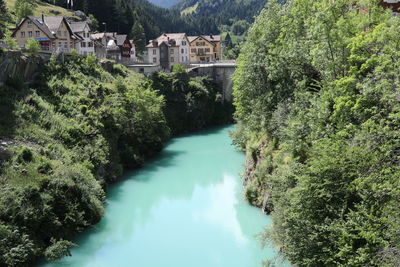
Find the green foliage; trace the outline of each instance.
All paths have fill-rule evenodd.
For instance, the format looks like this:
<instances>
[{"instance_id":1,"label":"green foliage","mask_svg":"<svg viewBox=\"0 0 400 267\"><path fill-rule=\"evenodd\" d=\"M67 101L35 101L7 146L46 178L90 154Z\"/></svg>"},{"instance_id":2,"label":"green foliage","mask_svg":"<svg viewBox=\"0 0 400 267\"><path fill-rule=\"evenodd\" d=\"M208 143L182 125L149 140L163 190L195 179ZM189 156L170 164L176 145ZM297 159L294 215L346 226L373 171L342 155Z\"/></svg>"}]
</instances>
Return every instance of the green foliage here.
<instances>
[{"instance_id":1,"label":"green foliage","mask_svg":"<svg viewBox=\"0 0 400 267\"><path fill-rule=\"evenodd\" d=\"M39 42L32 38L31 38L27 40L26 47L27 51L29 55L34 56L38 55L38 54L40 50L40 46Z\"/></svg>"},{"instance_id":2,"label":"green foliage","mask_svg":"<svg viewBox=\"0 0 400 267\"><path fill-rule=\"evenodd\" d=\"M130 36L131 36L134 42L138 53L140 54L144 52L146 44L146 38L145 34L144 29L139 20L137 20L134 24L132 28Z\"/></svg>"},{"instance_id":3,"label":"green foliage","mask_svg":"<svg viewBox=\"0 0 400 267\"><path fill-rule=\"evenodd\" d=\"M109 183L118 179L122 174L123 166L132 167L140 166L144 160L158 152L169 137L169 131L163 113L164 99L149 87L149 81L119 65L114 66L115 77L103 70L95 57L70 57L65 64L61 64L52 59L48 66L43 67L40 79L32 89L28 88L18 79L8 81L5 87L0 88L0 135L14 140L8 148L10 154L2 164L2 170L0 174L0 185L2 192L0 196L0 266L19 266L26 264L43 255L52 260L67 254L72 243L68 241L75 233L99 221L103 214L104 191L102 187Z\"/></svg>"},{"instance_id":4,"label":"green foliage","mask_svg":"<svg viewBox=\"0 0 400 267\"><path fill-rule=\"evenodd\" d=\"M168 124L174 134L198 130L208 126L230 122L232 109L230 103L223 103L221 97L220 88L207 77L190 78L184 67L178 64L174 66L172 73L167 73L161 72L154 74L152 78L153 84L153 88L161 93L165 97L166 105L164 110Z\"/></svg>"},{"instance_id":5,"label":"green foliage","mask_svg":"<svg viewBox=\"0 0 400 267\"><path fill-rule=\"evenodd\" d=\"M205 126L228 121L231 114L226 109L229 105L222 104L217 85L206 78L190 78L184 69L176 66L174 74L159 73L151 80L130 71L122 65L114 65L110 73L105 71L94 56L82 57L73 54L62 64L51 58L49 64L42 67L40 76L32 88L28 88L22 80L17 78L9 79L4 87L0 87L0 136L11 140L5 152L0 150L0 187L2 191L0 197L0 266L24 266L42 256L54 260L69 254L69 248L74 245L69 240L78 232L100 220L104 212L105 187L120 178L124 168L139 167L161 149L172 133L178 133L199 129Z\"/></svg>"},{"instance_id":6,"label":"green foliage","mask_svg":"<svg viewBox=\"0 0 400 267\"><path fill-rule=\"evenodd\" d=\"M33 155L32 151L28 148L27 147L23 147L18 154L17 158L19 163L26 162L31 162L33 159Z\"/></svg>"},{"instance_id":7,"label":"green foliage","mask_svg":"<svg viewBox=\"0 0 400 267\"><path fill-rule=\"evenodd\" d=\"M400 170L398 166L399 154L399 106L397 96L399 92L399 31L400 19L379 7L377 1L357 1L348 6L348 1L316 1L294 0L282 6L272 1L258 18L249 32L248 39L239 58L239 65L234 77L236 116L240 123L240 132L235 134L235 142L239 147L244 148L255 158L254 170L247 193L250 200L260 206L260 199L271 201L273 226L266 234L269 240L274 241L291 263L300 266L397 266L399 258L400 241L395 231L399 226L399 213L400 189L398 181ZM358 9L368 10L367 15Z\"/></svg>"},{"instance_id":8,"label":"green foliage","mask_svg":"<svg viewBox=\"0 0 400 267\"><path fill-rule=\"evenodd\" d=\"M267 0L243 0L239 1L231 0L220 0L216 1L204 0L186 0L182 1L173 7L168 9L156 6L146 0L106 0L102 1L94 0L85 0L83 1L74 1L74 9L79 10L83 10L87 14L92 14L100 23L104 22L107 23L107 31L117 32L130 34L137 43L140 53L142 50L142 43L146 44L145 38L150 39L157 38L162 32L184 32L190 35L209 34L216 34L220 33L219 27L224 24L230 27L237 21L243 21L234 28L241 32L246 31L249 23L253 22L253 19L264 6ZM65 0L43 0L51 4L55 3L60 6L65 7ZM104 30L97 27L91 25L92 30Z\"/></svg>"},{"instance_id":9,"label":"green foliage","mask_svg":"<svg viewBox=\"0 0 400 267\"><path fill-rule=\"evenodd\" d=\"M14 9L18 23L25 17L33 14L33 7L34 1L20 0L16 0L14 7Z\"/></svg>"},{"instance_id":10,"label":"green foliage","mask_svg":"<svg viewBox=\"0 0 400 267\"><path fill-rule=\"evenodd\" d=\"M9 17L8 11L5 3L4 0L0 0L0 38L3 38L5 34L6 27L6 23L8 22L10 18Z\"/></svg>"},{"instance_id":11,"label":"green foliage","mask_svg":"<svg viewBox=\"0 0 400 267\"><path fill-rule=\"evenodd\" d=\"M4 33L5 36L4 37L5 44L10 47L10 49L14 50L18 50L19 48L18 44L15 38L11 37L12 32L7 30Z\"/></svg>"},{"instance_id":12,"label":"green foliage","mask_svg":"<svg viewBox=\"0 0 400 267\"><path fill-rule=\"evenodd\" d=\"M56 241L53 240L53 244L47 248L44 254L47 260L50 261L55 261L65 256L71 256L70 249L71 247L76 246L75 244L71 242L66 240L62 240Z\"/></svg>"},{"instance_id":13,"label":"green foliage","mask_svg":"<svg viewBox=\"0 0 400 267\"><path fill-rule=\"evenodd\" d=\"M92 32L95 32L99 30L99 23L97 19L91 14L89 14L88 17L89 22L89 26ZM87 14L87 11L83 11L86 12ZM85 1L86 3L88 2L86 1Z\"/></svg>"}]
</instances>

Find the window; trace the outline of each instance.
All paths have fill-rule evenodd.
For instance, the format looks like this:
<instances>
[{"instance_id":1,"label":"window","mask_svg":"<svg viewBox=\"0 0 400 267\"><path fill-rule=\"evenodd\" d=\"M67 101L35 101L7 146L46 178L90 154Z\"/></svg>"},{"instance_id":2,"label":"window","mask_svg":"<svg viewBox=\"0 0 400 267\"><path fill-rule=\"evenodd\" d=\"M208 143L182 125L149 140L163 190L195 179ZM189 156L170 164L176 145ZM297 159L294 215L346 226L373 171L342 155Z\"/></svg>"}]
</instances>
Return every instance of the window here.
<instances>
[{"instance_id":1,"label":"window","mask_svg":"<svg viewBox=\"0 0 400 267\"><path fill-rule=\"evenodd\" d=\"M182 57L182 62L184 62L184 57Z\"/></svg>"},{"instance_id":2,"label":"window","mask_svg":"<svg viewBox=\"0 0 400 267\"><path fill-rule=\"evenodd\" d=\"M33 36L33 32L31 31L28 32L28 37L32 37Z\"/></svg>"},{"instance_id":3,"label":"window","mask_svg":"<svg viewBox=\"0 0 400 267\"><path fill-rule=\"evenodd\" d=\"M156 63L157 59L155 56L153 59L153 63Z\"/></svg>"},{"instance_id":4,"label":"window","mask_svg":"<svg viewBox=\"0 0 400 267\"><path fill-rule=\"evenodd\" d=\"M185 46L186 46L187 42L186 44L186 41L182 41L182 45Z\"/></svg>"},{"instance_id":5,"label":"window","mask_svg":"<svg viewBox=\"0 0 400 267\"><path fill-rule=\"evenodd\" d=\"M93 47L93 42L88 42L88 47Z\"/></svg>"},{"instance_id":6,"label":"window","mask_svg":"<svg viewBox=\"0 0 400 267\"><path fill-rule=\"evenodd\" d=\"M35 31L35 37L40 37L40 31Z\"/></svg>"},{"instance_id":7,"label":"window","mask_svg":"<svg viewBox=\"0 0 400 267\"><path fill-rule=\"evenodd\" d=\"M184 49L181 49L181 53L183 54L184 53Z\"/></svg>"},{"instance_id":8,"label":"window","mask_svg":"<svg viewBox=\"0 0 400 267\"><path fill-rule=\"evenodd\" d=\"M64 37L67 37L67 31L64 31Z\"/></svg>"},{"instance_id":9,"label":"window","mask_svg":"<svg viewBox=\"0 0 400 267\"><path fill-rule=\"evenodd\" d=\"M156 55L157 54L157 50L155 49L153 49L153 55Z\"/></svg>"},{"instance_id":10,"label":"window","mask_svg":"<svg viewBox=\"0 0 400 267\"><path fill-rule=\"evenodd\" d=\"M171 57L171 60L169 61L174 62L174 57Z\"/></svg>"},{"instance_id":11,"label":"window","mask_svg":"<svg viewBox=\"0 0 400 267\"><path fill-rule=\"evenodd\" d=\"M28 21L27 23L27 27L30 28L32 27L32 21Z\"/></svg>"},{"instance_id":12,"label":"window","mask_svg":"<svg viewBox=\"0 0 400 267\"><path fill-rule=\"evenodd\" d=\"M57 31L57 36L60 37L61 37L61 31Z\"/></svg>"},{"instance_id":13,"label":"window","mask_svg":"<svg viewBox=\"0 0 400 267\"><path fill-rule=\"evenodd\" d=\"M205 52L208 53L210 52L210 48L205 48Z\"/></svg>"},{"instance_id":14,"label":"window","mask_svg":"<svg viewBox=\"0 0 400 267\"><path fill-rule=\"evenodd\" d=\"M60 42L58 42L58 46L61 47L62 47L62 43Z\"/></svg>"},{"instance_id":15,"label":"window","mask_svg":"<svg viewBox=\"0 0 400 267\"><path fill-rule=\"evenodd\" d=\"M170 54L174 54L174 49L171 49Z\"/></svg>"},{"instance_id":16,"label":"window","mask_svg":"<svg viewBox=\"0 0 400 267\"><path fill-rule=\"evenodd\" d=\"M196 48L192 48L191 51L191 53L196 53L197 52Z\"/></svg>"},{"instance_id":17,"label":"window","mask_svg":"<svg viewBox=\"0 0 400 267\"><path fill-rule=\"evenodd\" d=\"M205 46L205 42L196 42L196 46Z\"/></svg>"},{"instance_id":18,"label":"window","mask_svg":"<svg viewBox=\"0 0 400 267\"><path fill-rule=\"evenodd\" d=\"M21 32L21 38L25 38L25 32Z\"/></svg>"},{"instance_id":19,"label":"window","mask_svg":"<svg viewBox=\"0 0 400 267\"><path fill-rule=\"evenodd\" d=\"M64 42L64 48L67 49L68 47L68 43L66 42Z\"/></svg>"},{"instance_id":20,"label":"window","mask_svg":"<svg viewBox=\"0 0 400 267\"><path fill-rule=\"evenodd\" d=\"M86 47L86 42L81 42L81 47Z\"/></svg>"},{"instance_id":21,"label":"window","mask_svg":"<svg viewBox=\"0 0 400 267\"><path fill-rule=\"evenodd\" d=\"M73 42L70 42L70 48L71 48L75 47L73 46Z\"/></svg>"}]
</instances>

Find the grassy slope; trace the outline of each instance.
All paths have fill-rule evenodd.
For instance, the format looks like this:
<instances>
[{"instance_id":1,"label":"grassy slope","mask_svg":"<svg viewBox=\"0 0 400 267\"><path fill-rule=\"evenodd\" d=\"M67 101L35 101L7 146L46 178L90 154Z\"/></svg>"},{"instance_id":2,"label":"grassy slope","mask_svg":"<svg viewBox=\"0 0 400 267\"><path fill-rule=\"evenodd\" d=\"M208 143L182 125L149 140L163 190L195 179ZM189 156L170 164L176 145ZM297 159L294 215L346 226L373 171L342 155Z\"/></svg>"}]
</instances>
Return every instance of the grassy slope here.
<instances>
[{"instance_id":1,"label":"grassy slope","mask_svg":"<svg viewBox=\"0 0 400 267\"><path fill-rule=\"evenodd\" d=\"M38 1L33 13L34 16L41 16L42 13L46 16L53 16L57 14L64 16L73 16L73 12L69 11L66 9L61 7ZM14 7L16 0L6 0L6 3L7 7L12 15L14 16Z\"/></svg>"},{"instance_id":2,"label":"grassy slope","mask_svg":"<svg viewBox=\"0 0 400 267\"><path fill-rule=\"evenodd\" d=\"M194 11L195 13L199 5L199 2L198 2L193 6L189 7L181 11L181 15L189 15L194 13Z\"/></svg>"}]
</instances>

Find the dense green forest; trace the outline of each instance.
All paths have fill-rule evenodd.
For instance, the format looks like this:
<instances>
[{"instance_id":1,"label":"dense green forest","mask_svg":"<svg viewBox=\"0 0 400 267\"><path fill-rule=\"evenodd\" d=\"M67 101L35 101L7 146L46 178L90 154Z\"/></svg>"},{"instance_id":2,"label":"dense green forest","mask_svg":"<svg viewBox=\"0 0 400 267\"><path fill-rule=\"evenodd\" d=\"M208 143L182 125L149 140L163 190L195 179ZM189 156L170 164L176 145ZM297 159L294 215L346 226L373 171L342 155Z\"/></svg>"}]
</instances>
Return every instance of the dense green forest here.
<instances>
[{"instance_id":1,"label":"dense green forest","mask_svg":"<svg viewBox=\"0 0 400 267\"><path fill-rule=\"evenodd\" d=\"M74 9L83 11L87 14L93 14L100 23L107 22L107 31L117 31L123 33L130 33L135 23L140 23L148 40L158 37L163 32L184 32L190 35L201 34L216 34L220 33L220 27L224 25L230 27L238 22L237 29L241 29L244 25L246 31L253 19L264 6L267 0L245 0L240 2L232 0L206 1L201 1L196 5L196 1L185 0L172 8L168 9L157 6L145 0L106 0L102 1L92 0L85 0L83 1L75 1ZM66 8L66 0L45 0L50 3L55 3ZM198 7L190 12L181 12L193 6ZM100 31L104 30L104 27L100 25Z\"/></svg>"},{"instance_id":2,"label":"dense green forest","mask_svg":"<svg viewBox=\"0 0 400 267\"><path fill-rule=\"evenodd\" d=\"M221 28L231 27L236 24L233 28L240 29L240 34L244 33L248 28L251 22L253 22L254 18L267 2L267 0L244 0L240 1L230 0L183 0L178 3L176 7L181 10L186 18L194 21L195 25L198 25L204 34L214 33L213 34L221 32Z\"/></svg>"},{"instance_id":3,"label":"dense green forest","mask_svg":"<svg viewBox=\"0 0 400 267\"><path fill-rule=\"evenodd\" d=\"M254 204L260 206L272 214L273 226L264 236L265 240L272 240L291 263L300 266L400 266L400 260L400 208L399 164L400 156L399 52L400 48L400 18L381 8L376 0L363 1L327 0L310 1L306 0L293 0L283 6L273 2L263 11L250 30L248 39L239 58L239 65L235 78L235 105L239 129L235 134L235 143L247 153L247 198Z\"/></svg>"},{"instance_id":4,"label":"dense green forest","mask_svg":"<svg viewBox=\"0 0 400 267\"><path fill-rule=\"evenodd\" d=\"M106 72L94 57L81 57L74 55L63 64L52 60L48 65L44 65L36 82L29 87L18 77L10 78L0 90L0 208L0 266L25 266L44 254L50 261L67 254L73 243L67 241L78 232L100 220L103 214L103 205L107 185L121 177L124 168L133 168L141 166L145 160L160 151L171 135L229 121L229 115L223 120L213 112L222 108L219 88L207 78L190 78L178 68L172 73L158 75L155 81L129 71L121 65L114 65ZM179 106L180 116L188 118L173 122L170 113L176 103L170 103L172 93ZM157 90L162 83L162 91Z\"/></svg>"}]
</instances>

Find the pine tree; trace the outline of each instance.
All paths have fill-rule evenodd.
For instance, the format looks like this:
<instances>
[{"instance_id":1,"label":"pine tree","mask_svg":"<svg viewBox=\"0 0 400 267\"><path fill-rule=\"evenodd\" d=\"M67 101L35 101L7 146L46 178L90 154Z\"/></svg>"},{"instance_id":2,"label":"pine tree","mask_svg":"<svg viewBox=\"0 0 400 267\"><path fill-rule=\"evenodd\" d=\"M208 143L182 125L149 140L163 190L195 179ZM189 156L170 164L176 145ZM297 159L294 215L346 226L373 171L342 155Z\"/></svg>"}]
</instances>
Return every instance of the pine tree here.
<instances>
[{"instance_id":1,"label":"pine tree","mask_svg":"<svg viewBox=\"0 0 400 267\"><path fill-rule=\"evenodd\" d=\"M131 36L135 44L137 53L142 54L145 49L146 43L146 39L143 26L142 25L139 20L136 20L132 28L131 32Z\"/></svg>"},{"instance_id":2,"label":"pine tree","mask_svg":"<svg viewBox=\"0 0 400 267\"><path fill-rule=\"evenodd\" d=\"M232 48L232 40L229 32L228 32L225 38L225 46L228 48Z\"/></svg>"}]
</instances>

